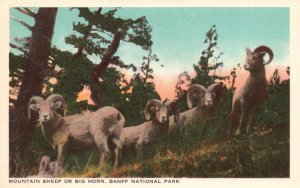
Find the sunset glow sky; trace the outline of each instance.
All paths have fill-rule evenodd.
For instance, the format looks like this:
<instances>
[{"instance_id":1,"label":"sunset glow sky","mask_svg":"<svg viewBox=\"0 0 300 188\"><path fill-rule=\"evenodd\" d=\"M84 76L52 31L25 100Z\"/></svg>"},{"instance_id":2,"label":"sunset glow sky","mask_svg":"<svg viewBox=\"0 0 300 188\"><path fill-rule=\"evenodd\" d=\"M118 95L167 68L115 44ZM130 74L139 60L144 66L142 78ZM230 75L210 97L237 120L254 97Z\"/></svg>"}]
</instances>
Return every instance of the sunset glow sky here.
<instances>
[{"instance_id":1,"label":"sunset glow sky","mask_svg":"<svg viewBox=\"0 0 300 188\"><path fill-rule=\"evenodd\" d=\"M184 71L194 75L193 66L199 59L200 53L205 47L203 43L206 33L212 25L216 25L219 36L218 50L225 53L220 60L224 62L224 67L218 70L217 74L228 74L238 63L243 64L245 57L245 48L249 47L253 49L260 45L266 45L272 48L275 56L273 62L267 66L267 77L269 78L275 69L279 68L280 73L282 80L288 77L285 70L289 63L289 8L121 8L117 15L123 18L137 18L141 16L146 16L152 28L153 53L157 54L160 60L158 64L152 66L154 70L154 81L161 98L174 98L175 85L179 74ZM64 38L73 32L72 25L74 21L79 22L78 13L75 9L71 11L66 8L60 8L58 12L52 44L59 48L73 52L77 50L72 46L65 44ZM142 57L148 53L135 45L124 42L121 42L118 50L116 54L126 63L132 63L139 67L142 61ZM10 42L16 37L30 36L30 33L24 27L12 20L10 22ZM27 22L33 24L34 21L11 8L10 15ZM237 84L238 88L244 81L248 74L243 70L238 70ZM96 63L100 62L99 57L91 57L91 60ZM81 94L81 98L86 98L88 95L88 90ZM131 72L126 72L129 78L133 73Z\"/></svg>"}]
</instances>

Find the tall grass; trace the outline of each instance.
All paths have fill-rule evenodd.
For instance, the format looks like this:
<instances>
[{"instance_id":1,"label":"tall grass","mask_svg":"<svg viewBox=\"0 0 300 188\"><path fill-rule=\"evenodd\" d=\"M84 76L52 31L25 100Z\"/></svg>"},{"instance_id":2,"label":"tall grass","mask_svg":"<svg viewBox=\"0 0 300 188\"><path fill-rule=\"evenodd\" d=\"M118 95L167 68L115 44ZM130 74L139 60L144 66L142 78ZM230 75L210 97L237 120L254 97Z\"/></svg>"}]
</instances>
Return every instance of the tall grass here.
<instances>
[{"instance_id":1,"label":"tall grass","mask_svg":"<svg viewBox=\"0 0 300 188\"><path fill-rule=\"evenodd\" d=\"M289 177L289 134L283 127L275 130L269 130L257 129L251 134L238 138L227 140L225 130L228 128L224 125L224 121L220 118L213 121L199 122L192 122L181 130L174 132L167 138L161 140L147 147L146 152L142 159L130 163L114 171L109 175L120 177L213 177Z\"/></svg>"}]
</instances>

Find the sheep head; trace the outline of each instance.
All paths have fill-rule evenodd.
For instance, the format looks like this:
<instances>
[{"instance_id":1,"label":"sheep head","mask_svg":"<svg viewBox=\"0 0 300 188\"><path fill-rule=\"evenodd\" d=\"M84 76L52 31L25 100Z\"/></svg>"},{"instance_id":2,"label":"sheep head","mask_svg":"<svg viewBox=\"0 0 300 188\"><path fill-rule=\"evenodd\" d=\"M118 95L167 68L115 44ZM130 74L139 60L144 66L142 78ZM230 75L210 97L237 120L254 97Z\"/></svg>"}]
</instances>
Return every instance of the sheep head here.
<instances>
[{"instance_id":1,"label":"sheep head","mask_svg":"<svg viewBox=\"0 0 300 188\"><path fill-rule=\"evenodd\" d=\"M223 102L223 97L224 91L223 87L219 84L217 83L213 83L215 84L211 84L207 89L203 86L198 84L192 84L187 93L187 103L189 108L192 108L193 106L193 98L196 98L198 102L197 101L197 106L198 108L205 107L210 108L215 105L218 101L219 98L220 102Z\"/></svg>"},{"instance_id":2,"label":"sheep head","mask_svg":"<svg viewBox=\"0 0 300 188\"><path fill-rule=\"evenodd\" d=\"M264 71L264 65L270 64L273 59L274 55L272 50L269 47L265 46L258 46L253 52L248 48L246 48L246 59L244 67L244 69L250 72L251 73L258 72L262 70ZM264 59L264 57L266 53L269 55L269 60L265 62Z\"/></svg>"},{"instance_id":3,"label":"sheep head","mask_svg":"<svg viewBox=\"0 0 300 188\"><path fill-rule=\"evenodd\" d=\"M173 101L173 100L165 102L160 102L162 101L155 99L151 99L153 100L149 100L145 108L145 112L144 110L146 120L150 120L154 111L155 115L155 120L159 122L160 123L166 123L169 121L169 117L173 114L174 114L174 122L176 122L179 120L180 114L179 108L177 104L177 102Z\"/></svg>"},{"instance_id":4,"label":"sheep head","mask_svg":"<svg viewBox=\"0 0 300 188\"><path fill-rule=\"evenodd\" d=\"M39 116L39 121L42 123L46 123L50 121L56 113L55 109L64 108L65 106L65 102L62 96L58 94L52 94L54 95L50 95L45 101L42 97L36 96L32 97L29 101L28 111L29 115L29 120L30 118L31 111L33 111L38 112Z\"/></svg>"}]
</instances>

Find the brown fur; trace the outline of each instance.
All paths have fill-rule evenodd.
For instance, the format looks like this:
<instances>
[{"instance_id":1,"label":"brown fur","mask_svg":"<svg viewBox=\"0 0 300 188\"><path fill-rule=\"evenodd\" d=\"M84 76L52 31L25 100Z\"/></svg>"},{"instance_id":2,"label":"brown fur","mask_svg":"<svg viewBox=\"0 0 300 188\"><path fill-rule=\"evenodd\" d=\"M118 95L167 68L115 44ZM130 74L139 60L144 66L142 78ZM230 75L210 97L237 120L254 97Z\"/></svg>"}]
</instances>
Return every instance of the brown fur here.
<instances>
[{"instance_id":1,"label":"brown fur","mask_svg":"<svg viewBox=\"0 0 300 188\"><path fill-rule=\"evenodd\" d=\"M173 120L177 122L180 116L179 109L175 101L170 101L163 103L161 101L153 99L148 102L145 108L145 116L146 120L153 119L150 121L148 121L136 126L127 127L123 129L120 141L122 146L127 148L131 146L134 146L138 154L139 155L142 148L143 144L147 144L156 140L160 137L164 136L168 133L169 125L169 118L171 114L174 114ZM155 117L151 117L151 112L155 113Z\"/></svg>"},{"instance_id":2,"label":"brown fur","mask_svg":"<svg viewBox=\"0 0 300 188\"><path fill-rule=\"evenodd\" d=\"M273 53L270 48L263 46L259 46L253 53L250 49L246 49L246 61L244 67L246 70L250 72L250 75L244 84L239 90L235 92L233 99L232 105L232 109L230 117L230 121L229 136L231 136L236 129L235 135L239 135L241 134L248 133L262 104L265 102L268 97L268 84L266 78L264 58L263 60L266 51L268 53L270 58L267 63L271 62L273 58Z\"/></svg>"},{"instance_id":3,"label":"brown fur","mask_svg":"<svg viewBox=\"0 0 300 188\"><path fill-rule=\"evenodd\" d=\"M48 97L45 101L40 99L42 97L32 97L29 103L29 111L33 110L39 113L39 121L45 138L53 148L57 148L58 155L54 175L55 178L60 174L63 167L67 151L71 149L84 149L90 147L96 147L99 155L99 167L103 166L106 155L109 150L107 142L109 137L117 147L120 147L119 141L123 127L125 123L125 119L121 113L117 109L108 106L101 108L94 112L86 113L83 115L77 115L62 117L55 111L65 104L62 96L56 94ZM115 156L119 156L118 150L115 150ZM118 158L115 158L115 165L118 165Z\"/></svg>"},{"instance_id":4,"label":"brown fur","mask_svg":"<svg viewBox=\"0 0 300 188\"><path fill-rule=\"evenodd\" d=\"M212 84L206 88L204 86L197 84L192 84L187 93L187 102L188 106L190 109L184 112L180 113L180 118L178 122L177 123L172 120L172 116L171 115L170 122L170 129L177 128L175 129L182 127L180 126L185 125L189 122L193 120L199 120L203 118L211 117L215 112L217 108L218 104L223 104L225 100L225 88L219 83L216 83ZM197 106L193 108L193 98L197 99Z\"/></svg>"}]
</instances>

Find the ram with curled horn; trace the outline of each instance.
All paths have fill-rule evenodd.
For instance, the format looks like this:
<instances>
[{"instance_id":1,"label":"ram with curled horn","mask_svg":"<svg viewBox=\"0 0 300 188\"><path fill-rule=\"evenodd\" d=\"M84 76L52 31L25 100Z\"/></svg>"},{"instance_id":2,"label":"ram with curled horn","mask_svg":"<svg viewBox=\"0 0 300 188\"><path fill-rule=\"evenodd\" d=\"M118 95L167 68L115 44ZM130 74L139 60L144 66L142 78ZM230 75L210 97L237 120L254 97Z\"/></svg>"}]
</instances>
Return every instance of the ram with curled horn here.
<instances>
[{"instance_id":1,"label":"ram with curled horn","mask_svg":"<svg viewBox=\"0 0 300 188\"><path fill-rule=\"evenodd\" d=\"M191 85L187 92L187 104L189 108L190 109L186 111L181 113L179 121L177 123L171 120L170 121L170 128L172 129L176 127L178 128L182 126L183 125L185 125L193 120L196 120L205 119L213 116L218 105L219 104L223 104L225 100L225 92L226 90L222 83L214 83L210 85L207 88L199 84L195 84ZM193 102L196 101L196 107L193 107Z\"/></svg>"},{"instance_id":2,"label":"ram with curled horn","mask_svg":"<svg viewBox=\"0 0 300 188\"><path fill-rule=\"evenodd\" d=\"M244 69L250 72L250 74L243 86L235 92L232 102L232 110L230 116L230 124L228 133L230 138L233 134L237 135L244 134L249 132L255 119L256 114L259 112L261 107L267 99L269 94L268 89L268 83L266 77L265 65L270 64L274 57L273 51L269 47L265 46L259 46L253 51L246 47L246 58L244 66ZM264 60L264 56L268 53L269 59L266 61Z\"/></svg>"},{"instance_id":3,"label":"ram with curled horn","mask_svg":"<svg viewBox=\"0 0 300 188\"><path fill-rule=\"evenodd\" d=\"M127 127L123 129L120 141L122 148L128 148L133 146L138 154L139 155L141 151L143 145L152 142L152 143L159 138L167 135L169 127L170 116L174 113L173 121L177 122L180 117L180 112L176 101L173 100L169 101L162 102L156 99L149 100L144 110L145 118L147 121L139 125Z\"/></svg>"},{"instance_id":4,"label":"ram with curled horn","mask_svg":"<svg viewBox=\"0 0 300 188\"><path fill-rule=\"evenodd\" d=\"M53 148L57 149L57 154L58 154L53 177L57 177L61 174L68 151L88 148L93 147L98 150L99 166L102 168L104 164L104 160L109 150L107 142L109 137L117 147L114 151L115 155L119 156L117 148L120 146L119 141L123 127L125 123L125 118L117 109L108 106L101 108L94 112L63 117L56 110L65 108L65 100L60 94L53 94L45 100L41 97L37 96L32 97L29 102L28 112L30 119L32 111L37 112L39 115L38 121L42 129L43 135ZM119 159L116 156L114 165L118 165Z\"/></svg>"}]
</instances>

